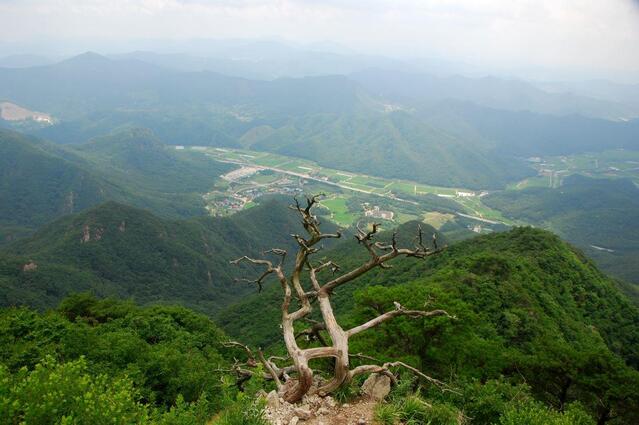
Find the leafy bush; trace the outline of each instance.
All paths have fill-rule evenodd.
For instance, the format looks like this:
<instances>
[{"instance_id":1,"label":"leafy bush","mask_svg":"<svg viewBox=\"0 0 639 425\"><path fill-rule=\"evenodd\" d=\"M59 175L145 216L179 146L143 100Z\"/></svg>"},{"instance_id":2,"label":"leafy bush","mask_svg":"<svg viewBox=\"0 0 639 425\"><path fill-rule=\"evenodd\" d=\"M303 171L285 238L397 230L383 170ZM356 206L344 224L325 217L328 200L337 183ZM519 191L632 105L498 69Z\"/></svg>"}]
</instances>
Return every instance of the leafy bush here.
<instances>
[{"instance_id":1,"label":"leafy bush","mask_svg":"<svg viewBox=\"0 0 639 425\"><path fill-rule=\"evenodd\" d=\"M220 343L224 335L208 318L181 307L159 306L140 308L129 302L101 300L83 294L67 298L58 311L41 314L24 308L0 310L0 366L2 381L0 416L30 423L61 422L63 417L79 423L101 423L97 417L112 418L120 423L155 422L162 424L204 424L217 412L236 400L237 388L226 381L220 382L221 374L213 371L228 367L230 355ZM85 421L88 413L75 411L86 404L93 413L91 421Z\"/></svg>"},{"instance_id":2,"label":"leafy bush","mask_svg":"<svg viewBox=\"0 0 639 425\"><path fill-rule=\"evenodd\" d=\"M12 377L6 367L0 365L0 416L13 423L44 424L54 423L73 424L120 424L143 423L148 420L147 409L137 401L139 397L128 378L113 378L103 374L94 376L89 373L85 358L62 364L57 362L53 357L48 356L32 370L22 369Z\"/></svg>"},{"instance_id":3,"label":"leafy bush","mask_svg":"<svg viewBox=\"0 0 639 425\"><path fill-rule=\"evenodd\" d=\"M460 412L452 405L445 403L438 403L430 404L421 399L419 396L414 395L406 398L398 407L398 415L402 422L411 425L425 424L430 425L458 425L461 417Z\"/></svg>"},{"instance_id":4,"label":"leafy bush","mask_svg":"<svg viewBox=\"0 0 639 425\"><path fill-rule=\"evenodd\" d=\"M594 425L595 421L578 405L570 405L568 409L563 413L558 412L550 409L537 402L530 402L520 405L513 405L508 407L498 423L501 425Z\"/></svg>"}]
</instances>

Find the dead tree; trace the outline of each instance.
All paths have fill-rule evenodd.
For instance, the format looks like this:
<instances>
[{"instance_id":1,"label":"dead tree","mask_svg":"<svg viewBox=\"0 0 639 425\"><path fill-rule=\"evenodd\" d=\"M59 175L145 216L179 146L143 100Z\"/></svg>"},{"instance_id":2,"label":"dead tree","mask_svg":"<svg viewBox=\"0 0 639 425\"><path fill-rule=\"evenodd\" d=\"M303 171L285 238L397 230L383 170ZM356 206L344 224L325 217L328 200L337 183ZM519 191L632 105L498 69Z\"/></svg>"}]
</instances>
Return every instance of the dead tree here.
<instances>
[{"instance_id":1,"label":"dead tree","mask_svg":"<svg viewBox=\"0 0 639 425\"><path fill-rule=\"evenodd\" d=\"M413 248L399 248L395 233L387 244L375 241L380 225L373 223L371 229L362 229L358 224L356 238L358 243L368 251L369 257L364 263L344 273L332 260L314 264L310 257L319 251L319 243L325 239L342 237L340 233L322 233L319 221L312 210L321 195L307 198L305 207L296 200L291 208L300 214L307 236L292 235L298 246L292 271L287 275L283 267L287 252L280 249L272 249L266 252L280 257L278 262L244 256L231 262L235 265L245 261L264 268L262 274L255 280L242 279L242 281L256 284L260 290L265 279L272 274L277 278L283 291L283 301L281 307L281 326L288 354L293 363L292 367L278 368L274 362L265 359L260 351L259 358L265 369L276 384L279 392L285 400L292 403L298 401L311 390L313 383L313 371L308 361L321 358L334 358L334 369L331 379L315 390L321 395L329 394L350 381L357 375L368 373L384 373L390 375L389 367L408 366L400 362L381 364L362 365L351 369L349 359L349 338L398 316L407 316L413 318L431 317L449 314L442 310L424 311L406 309L395 301L395 308L351 329L345 329L337 322L330 299L334 290L375 268L389 268L388 261L398 257L424 258L442 250L437 248L427 248L424 244L422 229L418 228ZM319 347L303 348L298 345L297 338L303 334L321 343ZM308 320L312 325L309 329L296 333L294 327L295 321ZM313 321L309 318L316 301L323 321ZM331 277L322 282L319 276L324 271L332 271ZM302 283L304 276L312 289L307 291ZM329 344L320 334L325 331L331 339ZM298 306L292 307L294 297ZM250 353L254 363L256 358Z\"/></svg>"}]
</instances>

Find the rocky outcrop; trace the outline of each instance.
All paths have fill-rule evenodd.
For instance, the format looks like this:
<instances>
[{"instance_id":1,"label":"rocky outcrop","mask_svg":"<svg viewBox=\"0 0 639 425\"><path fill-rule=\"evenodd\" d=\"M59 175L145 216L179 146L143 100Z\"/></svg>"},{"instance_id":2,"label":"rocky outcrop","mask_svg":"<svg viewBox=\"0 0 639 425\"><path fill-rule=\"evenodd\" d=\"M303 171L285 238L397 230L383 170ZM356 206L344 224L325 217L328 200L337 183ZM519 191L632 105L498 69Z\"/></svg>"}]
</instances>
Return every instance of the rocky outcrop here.
<instances>
[{"instance_id":1,"label":"rocky outcrop","mask_svg":"<svg viewBox=\"0 0 639 425\"><path fill-rule=\"evenodd\" d=\"M23 272L27 272L36 270L38 267L38 265L33 261L31 261L23 265L22 270Z\"/></svg>"},{"instance_id":2,"label":"rocky outcrop","mask_svg":"<svg viewBox=\"0 0 639 425\"><path fill-rule=\"evenodd\" d=\"M351 404L339 404L331 396L323 397L316 395L305 396L299 404L289 404L277 396L277 392L273 391L264 397L267 403L266 410L266 417L272 425L365 425L373 423L373 409L376 402L364 398Z\"/></svg>"},{"instance_id":3,"label":"rocky outcrop","mask_svg":"<svg viewBox=\"0 0 639 425\"><path fill-rule=\"evenodd\" d=\"M361 393L372 400L379 401L383 400L390 393L391 387L391 380L388 376L380 374L374 373L369 376L363 384L361 388Z\"/></svg>"}]
</instances>

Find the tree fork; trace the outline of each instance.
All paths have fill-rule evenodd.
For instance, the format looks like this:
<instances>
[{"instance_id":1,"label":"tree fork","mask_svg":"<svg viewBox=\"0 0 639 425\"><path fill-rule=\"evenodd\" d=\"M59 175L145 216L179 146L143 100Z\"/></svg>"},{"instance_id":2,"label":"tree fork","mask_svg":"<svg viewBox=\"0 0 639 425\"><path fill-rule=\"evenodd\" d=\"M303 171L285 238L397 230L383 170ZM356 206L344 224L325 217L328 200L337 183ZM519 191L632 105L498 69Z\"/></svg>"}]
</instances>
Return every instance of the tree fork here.
<instances>
[{"instance_id":1,"label":"tree fork","mask_svg":"<svg viewBox=\"0 0 639 425\"><path fill-rule=\"evenodd\" d=\"M356 240L369 254L369 259L356 268L340 274L322 284L317 275L328 268L334 276L342 269L330 260L313 267L309 258L320 250L315 246L324 239L342 237L341 233L322 233L319 220L312 212L322 194L306 198L306 206L302 206L297 198L291 208L299 213L307 236L292 235L298 245L293 269L289 277L284 274L283 265L287 252L278 248L264 252L281 257L277 264L265 259L254 259L246 256L233 260L232 264L247 262L264 268L262 274L255 280L243 279L239 280L255 284L261 292L263 281L272 274L276 276L283 290L283 299L281 307L281 325L286 348L293 365L281 370L258 350L258 358L265 368L269 377L275 381L278 391L285 400L292 403L299 401L313 388L313 371L309 364L309 360L321 358L334 358L334 363L332 380L316 390L321 395L327 395L349 382L357 375L367 373L385 373L395 379L389 368L394 367L404 367L435 385L443 384L402 362L391 362L380 365L363 365L350 369L349 338L399 316L414 318L425 318L439 316L453 317L443 310L423 311L406 309L396 302L394 310L386 312L358 326L345 331L337 321L331 303L330 297L334 289L351 281L377 267L390 268L387 262L398 257L426 258L444 250L436 245L436 235L433 235L433 249L425 247L422 228L418 226L413 248L398 248L395 233L387 244L375 241L380 225L373 222L371 230L364 230L357 224ZM300 335L306 335L321 343L320 347L302 349L296 341ZM309 320L308 316L312 311L311 299L317 301L322 318L321 322ZM312 322L312 327L296 334L294 323L300 320ZM306 271L314 291L307 293L302 283L302 277ZM245 350L252 364L256 364L256 358L247 346L237 343L232 344ZM293 295L300 305L296 311L290 311ZM330 337L330 344L321 336L320 331L326 331ZM294 378L289 377L288 371L296 373ZM242 370L242 377L246 376L245 370Z\"/></svg>"}]
</instances>

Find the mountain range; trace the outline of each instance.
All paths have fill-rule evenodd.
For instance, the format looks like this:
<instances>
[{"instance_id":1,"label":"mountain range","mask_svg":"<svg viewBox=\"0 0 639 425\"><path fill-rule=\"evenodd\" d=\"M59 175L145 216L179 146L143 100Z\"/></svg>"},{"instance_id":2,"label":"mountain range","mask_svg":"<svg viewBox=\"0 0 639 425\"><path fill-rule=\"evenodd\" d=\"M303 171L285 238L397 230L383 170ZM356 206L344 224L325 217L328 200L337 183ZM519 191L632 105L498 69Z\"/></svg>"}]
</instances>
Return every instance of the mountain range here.
<instances>
[{"instance_id":1,"label":"mountain range","mask_svg":"<svg viewBox=\"0 0 639 425\"><path fill-rule=\"evenodd\" d=\"M205 211L201 193L213 185L218 176L233 167L200 156L192 157L177 154L165 146L149 131L132 129L107 137L95 140L76 149L67 149L40 139L5 130L0 130L0 244L4 243L33 232L37 228L60 216L80 211L108 200L115 200L150 209L164 216L173 218L200 215Z\"/></svg>"},{"instance_id":2,"label":"mountain range","mask_svg":"<svg viewBox=\"0 0 639 425\"><path fill-rule=\"evenodd\" d=\"M80 143L123 129L141 127L150 129L169 144L247 147L263 150L291 154L314 159L325 165L337 157L342 169L384 176L411 178L425 183L476 188L498 188L533 173L517 156L567 154L585 150L594 151L616 148L637 149L637 120L623 121L607 119L634 116L624 105L588 97L547 92L529 83L494 78L442 77L425 74L373 69L352 74L255 80L219 74L209 71L186 71L162 67L133 57L110 59L90 52L58 63L38 67L0 69L0 97L23 107L52 114L55 120L54 125L2 122L4 126L19 129L61 144ZM389 154L394 161L380 162ZM253 138L257 131L263 137Z\"/></svg>"}]
</instances>

